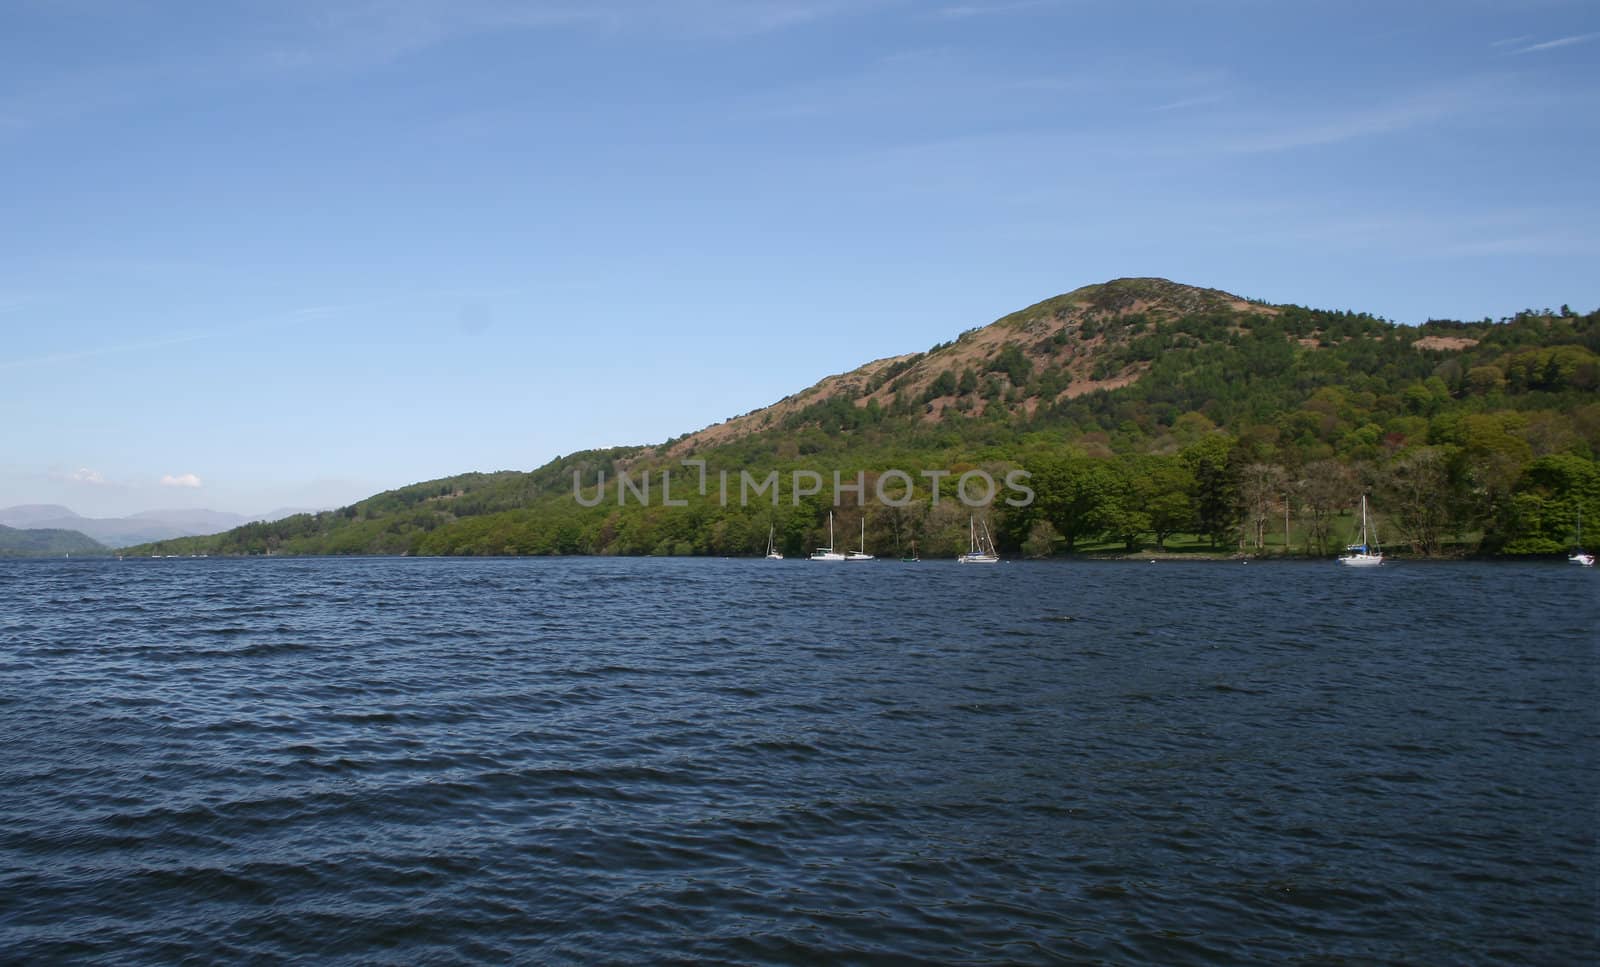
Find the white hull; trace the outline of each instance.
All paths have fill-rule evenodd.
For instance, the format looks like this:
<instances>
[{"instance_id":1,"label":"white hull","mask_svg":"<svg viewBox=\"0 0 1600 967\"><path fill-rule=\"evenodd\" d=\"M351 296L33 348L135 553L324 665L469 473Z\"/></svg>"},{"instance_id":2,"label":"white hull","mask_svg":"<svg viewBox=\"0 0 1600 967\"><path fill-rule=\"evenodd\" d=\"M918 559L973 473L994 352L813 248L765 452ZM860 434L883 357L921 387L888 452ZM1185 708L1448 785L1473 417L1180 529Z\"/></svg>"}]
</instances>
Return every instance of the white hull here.
<instances>
[{"instance_id":1,"label":"white hull","mask_svg":"<svg viewBox=\"0 0 1600 967\"><path fill-rule=\"evenodd\" d=\"M865 552L865 516L864 514L861 523L861 550L857 552L850 552L845 559L848 561L869 561L874 559L874 556Z\"/></svg>"},{"instance_id":2,"label":"white hull","mask_svg":"<svg viewBox=\"0 0 1600 967\"><path fill-rule=\"evenodd\" d=\"M1355 567L1368 567L1382 565L1383 555L1359 554L1338 558L1340 564Z\"/></svg>"},{"instance_id":3,"label":"white hull","mask_svg":"<svg viewBox=\"0 0 1600 967\"><path fill-rule=\"evenodd\" d=\"M1355 567L1374 567L1383 564L1383 554L1377 542L1376 527L1371 528L1371 541L1369 545L1369 526L1366 494L1362 494L1361 507L1361 528L1360 543L1348 546L1346 550L1352 552L1337 559L1341 565Z\"/></svg>"},{"instance_id":4,"label":"white hull","mask_svg":"<svg viewBox=\"0 0 1600 967\"><path fill-rule=\"evenodd\" d=\"M1595 555L1584 552L1580 552L1569 556L1568 560L1569 564L1590 567L1594 566L1595 560Z\"/></svg>"},{"instance_id":5,"label":"white hull","mask_svg":"<svg viewBox=\"0 0 1600 967\"><path fill-rule=\"evenodd\" d=\"M844 554L833 550L834 535L833 530L833 516L830 510L829 515L829 528L830 546L816 549L810 556L811 561L843 561L847 559Z\"/></svg>"},{"instance_id":6,"label":"white hull","mask_svg":"<svg viewBox=\"0 0 1600 967\"><path fill-rule=\"evenodd\" d=\"M970 547L968 552L957 557L957 563L964 564L996 564L1000 562L988 533L985 525L981 539L976 527L975 518L969 520L969 533Z\"/></svg>"}]
</instances>

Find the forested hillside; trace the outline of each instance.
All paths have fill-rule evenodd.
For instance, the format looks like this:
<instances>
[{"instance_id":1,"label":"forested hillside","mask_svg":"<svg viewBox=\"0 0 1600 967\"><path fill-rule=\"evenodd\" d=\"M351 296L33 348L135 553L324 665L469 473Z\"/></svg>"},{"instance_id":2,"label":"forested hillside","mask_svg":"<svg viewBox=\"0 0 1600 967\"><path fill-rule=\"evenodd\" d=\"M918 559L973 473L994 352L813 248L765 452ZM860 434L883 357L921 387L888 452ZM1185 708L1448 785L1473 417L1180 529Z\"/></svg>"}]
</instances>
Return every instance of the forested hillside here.
<instances>
[{"instance_id":1,"label":"forested hillside","mask_svg":"<svg viewBox=\"0 0 1600 967\"><path fill-rule=\"evenodd\" d=\"M866 516L868 550L889 554L915 540L925 557L965 550L970 510L956 499L959 474L977 468L999 480L1015 468L1031 472L1032 503L983 510L1004 551L1031 553L1178 550L1285 552L1330 555L1351 537L1349 511L1368 492L1386 545L1414 554L1550 554L1569 548L1600 516L1600 313L1541 309L1498 321L1436 321L1410 328L1360 313L1266 304L1157 279L1123 279L1057 296L922 352L872 362L749 414L654 447L585 451L528 472L465 474L386 492L339 510L152 546L163 553L608 554L751 554L763 551L770 527L787 554L824 544L831 489L795 500L787 485L796 471L865 479L868 504L857 508L852 494L837 510L841 545ZM898 469L918 487L910 507L883 506L870 499L880 475ZM777 507L768 492L742 507L736 487L741 473L762 479L774 470L784 484ZM615 485L619 471L656 482L653 501ZM923 471L947 471L935 506ZM672 474L672 507L659 499L663 471ZM724 507L722 473L736 483Z\"/></svg>"},{"instance_id":2,"label":"forested hillside","mask_svg":"<svg viewBox=\"0 0 1600 967\"><path fill-rule=\"evenodd\" d=\"M30 557L59 556L71 554L103 554L109 552L106 547L77 531L47 528L35 528L21 529L0 525L0 557Z\"/></svg>"}]
</instances>

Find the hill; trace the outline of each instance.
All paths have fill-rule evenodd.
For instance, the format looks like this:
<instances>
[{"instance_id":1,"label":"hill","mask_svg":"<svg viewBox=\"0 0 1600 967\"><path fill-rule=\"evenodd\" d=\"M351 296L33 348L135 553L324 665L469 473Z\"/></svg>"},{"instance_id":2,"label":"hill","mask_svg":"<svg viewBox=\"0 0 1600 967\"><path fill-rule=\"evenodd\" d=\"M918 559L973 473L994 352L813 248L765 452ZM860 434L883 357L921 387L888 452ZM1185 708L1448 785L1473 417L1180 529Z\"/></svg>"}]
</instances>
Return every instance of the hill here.
<instances>
[{"instance_id":1,"label":"hill","mask_svg":"<svg viewBox=\"0 0 1600 967\"><path fill-rule=\"evenodd\" d=\"M1207 315L1275 316L1280 310L1217 290L1191 287L1161 279L1137 278L1087 286L1030 306L922 352L876 360L845 374L832 376L773 405L683 437L667 448L670 454L681 454L729 442L774 427L803 425L815 408L846 403L861 409L903 407L907 399L921 404L921 421L935 424L950 416L983 416L992 406L1003 407L1008 416L1029 416L1065 400L1130 385L1149 369L1150 361L1118 352L1148 325Z\"/></svg>"},{"instance_id":2,"label":"hill","mask_svg":"<svg viewBox=\"0 0 1600 967\"><path fill-rule=\"evenodd\" d=\"M0 524L0 557L62 556L68 554L84 554L107 553L107 548L77 531L54 529L17 529Z\"/></svg>"},{"instance_id":3,"label":"hill","mask_svg":"<svg viewBox=\"0 0 1600 967\"><path fill-rule=\"evenodd\" d=\"M964 550L969 511L958 499L961 473L1028 471L1036 500L988 510L1003 549L1033 553L1177 545L1262 552L1291 518L1289 541L1298 552L1327 553L1341 544L1347 510L1367 491L1383 516L1384 534L1416 553L1556 553L1576 537L1577 518L1600 522L1600 313L1530 310L1499 322L1439 320L1408 328L1363 313L1274 305L1160 279L1120 279L1046 299L922 351L870 362L740 417L653 446L587 451L558 459L534 471L466 474L389 491L333 512L249 525L215 537L163 544L162 552L492 554L591 553L759 553L771 527L789 554L825 543L824 521L835 494L792 493L795 473L863 478L869 492L899 471L920 489L907 507L839 502L841 533L853 533L866 516L868 544L882 550L915 538L926 555ZM765 491L753 505L724 500L721 481L775 474L783 487L776 506ZM646 473L655 488L651 502L636 488Z\"/></svg>"}]
</instances>

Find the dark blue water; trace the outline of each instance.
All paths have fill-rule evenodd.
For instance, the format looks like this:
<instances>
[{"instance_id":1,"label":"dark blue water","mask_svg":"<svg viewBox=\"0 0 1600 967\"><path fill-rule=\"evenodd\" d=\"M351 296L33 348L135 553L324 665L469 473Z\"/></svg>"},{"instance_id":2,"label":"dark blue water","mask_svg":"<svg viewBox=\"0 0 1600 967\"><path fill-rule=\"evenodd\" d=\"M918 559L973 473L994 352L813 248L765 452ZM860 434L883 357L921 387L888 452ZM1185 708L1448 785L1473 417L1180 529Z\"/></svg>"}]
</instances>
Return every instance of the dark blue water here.
<instances>
[{"instance_id":1,"label":"dark blue water","mask_svg":"<svg viewBox=\"0 0 1600 967\"><path fill-rule=\"evenodd\" d=\"M816 564L804 561L387 559L0 562L0 959L122 962L302 957L397 963L446 960L622 962L1594 962L1597 939L1597 637L1600 573L1561 565L1403 565L1355 572L1330 564Z\"/></svg>"}]
</instances>

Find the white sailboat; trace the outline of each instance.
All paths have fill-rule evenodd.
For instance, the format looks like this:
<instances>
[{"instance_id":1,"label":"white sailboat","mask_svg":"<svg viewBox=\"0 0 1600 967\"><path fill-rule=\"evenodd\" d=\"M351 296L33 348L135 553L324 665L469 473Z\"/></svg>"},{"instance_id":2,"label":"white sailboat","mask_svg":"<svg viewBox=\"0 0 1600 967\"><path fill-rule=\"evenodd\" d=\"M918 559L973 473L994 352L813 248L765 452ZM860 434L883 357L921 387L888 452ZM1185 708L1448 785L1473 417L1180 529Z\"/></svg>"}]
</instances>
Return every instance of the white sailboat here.
<instances>
[{"instance_id":1,"label":"white sailboat","mask_svg":"<svg viewBox=\"0 0 1600 967\"><path fill-rule=\"evenodd\" d=\"M1569 564L1590 567L1595 565L1595 555L1584 550L1582 544L1582 518L1580 509L1578 513L1577 524L1577 533L1573 552L1568 557Z\"/></svg>"},{"instance_id":2,"label":"white sailboat","mask_svg":"<svg viewBox=\"0 0 1600 967\"><path fill-rule=\"evenodd\" d=\"M985 525L980 536L976 525L975 518L969 518L969 552L958 556L957 562L964 564L994 564L999 563L1000 559L994 551L993 543L989 536Z\"/></svg>"},{"instance_id":3,"label":"white sailboat","mask_svg":"<svg viewBox=\"0 0 1600 967\"><path fill-rule=\"evenodd\" d=\"M774 541L775 525L769 525L769 540L765 558L769 560L784 560L783 554L776 549Z\"/></svg>"},{"instance_id":4,"label":"white sailboat","mask_svg":"<svg viewBox=\"0 0 1600 967\"><path fill-rule=\"evenodd\" d=\"M1362 495L1362 522L1360 543L1348 545L1346 549L1350 553L1337 559L1340 564L1348 566L1377 566L1382 564L1383 556L1377 540L1375 524L1372 528L1372 537L1369 545L1368 531L1369 527L1366 494Z\"/></svg>"},{"instance_id":5,"label":"white sailboat","mask_svg":"<svg viewBox=\"0 0 1600 967\"><path fill-rule=\"evenodd\" d=\"M834 550L833 515L830 510L829 515L829 546L818 548L810 555L810 560L817 561L845 561L847 556Z\"/></svg>"},{"instance_id":6,"label":"white sailboat","mask_svg":"<svg viewBox=\"0 0 1600 967\"><path fill-rule=\"evenodd\" d=\"M848 561L865 561L874 560L874 555L865 553L865 537L864 533L865 517L863 516L861 523L861 549L856 552L851 552L844 558Z\"/></svg>"}]
</instances>

